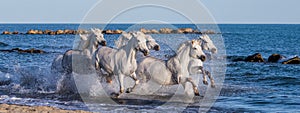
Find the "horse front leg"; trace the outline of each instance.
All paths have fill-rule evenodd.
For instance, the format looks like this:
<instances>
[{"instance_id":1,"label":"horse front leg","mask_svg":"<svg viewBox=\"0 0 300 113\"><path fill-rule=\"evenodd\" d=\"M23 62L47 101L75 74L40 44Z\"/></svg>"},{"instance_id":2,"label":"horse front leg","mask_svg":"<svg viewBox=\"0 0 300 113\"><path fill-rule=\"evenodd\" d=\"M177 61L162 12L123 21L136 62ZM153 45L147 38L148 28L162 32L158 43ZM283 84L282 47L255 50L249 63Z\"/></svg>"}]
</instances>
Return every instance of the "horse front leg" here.
<instances>
[{"instance_id":1,"label":"horse front leg","mask_svg":"<svg viewBox=\"0 0 300 113\"><path fill-rule=\"evenodd\" d=\"M186 81L191 83L193 87L194 93L196 96L200 96L196 83L193 81L191 77L188 77L186 80Z\"/></svg>"},{"instance_id":2,"label":"horse front leg","mask_svg":"<svg viewBox=\"0 0 300 113\"><path fill-rule=\"evenodd\" d=\"M135 82L134 86L130 88L127 89L126 93L128 93L132 92L135 87L139 84L139 81L136 76L136 75L135 71L134 73L129 76L135 81Z\"/></svg>"},{"instance_id":3,"label":"horse front leg","mask_svg":"<svg viewBox=\"0 0 300 113\"><path fill-rule=\"evenodd\" d=\"M119 83L120 89L119 93L122 94L124 91L124 79L125 75L123 74L119 74L119 81L120 85Z\"/></svg>"},{"instance_id":4,"label":"horse front leg","mask_svg":"<svg viewBox=\"0 0 300 113\"><path fill-rule=\"evenodd\" d=\"M206 76L206 72L205 71L207 70L203 70L205 69L201 66L199 67L203 75L203 84L208 85L207 79Z\"/></svg>"},{"instance_id":5,"label":"horse front leg","mask_svg":"<svg viewBox=\"0 0 300 113\"><path fill-rule=\"evenodd\" d=\"M209 78L211 82L211 87L214 88L215 88L215 85L213 77L212 77L210 72L205 70L204 70L207 75Z\"/></svg>"}]
</instances>

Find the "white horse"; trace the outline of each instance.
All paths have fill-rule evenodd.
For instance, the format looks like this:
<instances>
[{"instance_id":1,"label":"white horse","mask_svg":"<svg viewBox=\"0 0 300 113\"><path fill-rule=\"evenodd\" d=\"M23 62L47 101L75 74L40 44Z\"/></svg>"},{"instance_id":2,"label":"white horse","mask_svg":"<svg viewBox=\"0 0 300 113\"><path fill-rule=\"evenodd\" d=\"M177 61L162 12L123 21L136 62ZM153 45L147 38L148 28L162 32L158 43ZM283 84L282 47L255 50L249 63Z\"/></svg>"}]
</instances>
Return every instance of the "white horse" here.
<instances>
[{"instance_id":1,"label":"white horse","mask_svg":"<svg viewBox=\"0 0 300 113\"><path fill-rule=\"evenodd\" d=\"M211 87L215 88L215 85L213 77L212 77L210 72L204 69L203 65L203 61L198 59L192 59L189 64L189 67L188 67L190 75L198 74L202 74L203 76L203 84L208 85L208 84L207 80L206 75L208 76L211 82ZM201 46L203 51L208 51L211 53L205 54L211 56L210 54L213 53L211 54L215 54L217 53L217 49L213 42L212 41L209 37L208 35L204 35L200 36L199 40L203 41L202 42Z\"/></svg>"},{"instance_id":2,"label":"white horse","mask_svg":"<svg viewBox=\"0 0 300 113\"><path fill-rule=\"evenodd\" d=\"M68 70L69 67L66 69L64 69L63 66L63 60L64 56L65 56L66 59L67 56L64 55L69 55L73 54L71 53L73 52L82 54L83 53L86 55L91 56L95 52L98 47L99 44L103 46L107 45L106 44L106 39L105 41L104 37L102 33L102 30L98 29L91 29L91 34L83 35L80 34L79 37L81 38L76 39L74 42L73 50L69 50L63 55L58 55L53 61L51 66L51 70L55 72L63 73L66 70ZM67 62L68 64L69 66L71 62L72 62L72 58L71 60L69 56L69 58L68 61L65 60L65 64L64 64L65 66Z\"/></svg>"},{"instance_id":3,"label":"white horse","mask_svg":"<svg viewBox=\"0 0 300 113\"><path fill-rule=\"evenodd\" d=\"M117 48L118 49L127 44L129 40L133 37L132 33L127 33L123 32L120 36L118 40L114 42L116 43L115 44ZM151 35L149 35L143 34L146 40L146 43L149 50L153 50L151 49L158 51L160 50L160 46ZM108 72L104 72L101 70L99 70L99 75L105 75L106 77L106 79L108 83L112 83L112 79L111 76L107 75ZM105 63L108 61L104 61L107 59L102 59L98 62L103 62L104 68L108 68ZM105 51L113 51L110 49L114 49L112 48L102 48L107 50L102 50ZM99 54L99 57L103 56L105 54ZM112 70L110 69L105 69L108 70Z\"/></svg>"},{"instance_id":4,"label":"white horse","mask_svg":"<svg viewBox=\"0 0 300 113\"><path fill-rule=\"evenodd\" d=\"M190 82L193 86L194 94L199 96L199 92L197 86L190 76L190 75L187 68L189 64L192 59L199 59L203 61L204 61L206 57L200 45L201 41L199 40L191 40L193 41L188 41L181 44L179 48L177 50L176 55L172 57L166 62L162 60L156 58L150 57L143 58L139 65L137 70L136 73L142 78L145 83L148 77L149 78L159 84L164 85L171 85L182 84L185 89L185 83Z\"/></svg>"},{"instance_id":5,"label":"white horse","mask_svg":"<svg viewBox=\"0 0 300 113\"><path fill-rule=\"evenodd\" d=\"M85 35L80 35L80 40L75 42L73 49L74 50L70 50L66 51L64 55L60 55L59 57L55 59L55 62L51 65L57 64L59 68L57 69L62 69L60 73L65 73L64 74L60 80L58 81L57 88L56 92L60 94L76 94L78 93L72 72L74 72L78 74L84 74L88 73L89 74L93 69L94 71L94 66L92 62L92 53L94 53L100 44L100 45L105 46L106 42L104 38L101 30L97 29L91 29L92 33Z\"/></svg>"},{"instance_id":6,"label":"white horse","mask_svg":"<svg viewBox=\"0 0 300 113\"><path fill-rule=\"evenodd\" d=\"M95 66L97 70L103 69L103 70L109 74L109 76L117 75L118 77L120 88L120 94L124 92L124 77L127 76L131 77L135 81L135 85L132 87L135 87L139 82L136 76L135 72L137 68L136 53L140 50L146 57L149 53L149 49L147 47L146 43L145 34L144 34L140 32L135 32L137 33L130 33L133 37L129 40L127 44L118 49L114 49L107 47L102 47L98 49L95 53L95 58L96 62Z\"/></svg>"},{"instance_id":7,"label":"white horse","mask_svg":"<svg viewBox=\"0 0 300 113\"><path fill-rule=\"evenodd\" d=\"M92 29L92 33L86 36L86 43L83 43L84 45L80 47L85 48L81 50L70 50L66 51L63 57L62 62L62 66L65 72L70 73L74 70L71 68L74 68L77 72L81 73L85 73L89 71L86 70L93 70L94 68L94 66L92 62L92 57L94 53L97 49L100 43L103 46L107 45L101 30L97 29ZM72 63L75 63L75 65L72 65ZM81 37L85 37L83 36L81 35ZM80 64L82 65L77 65Z\"/></svg>"}]
</instances>

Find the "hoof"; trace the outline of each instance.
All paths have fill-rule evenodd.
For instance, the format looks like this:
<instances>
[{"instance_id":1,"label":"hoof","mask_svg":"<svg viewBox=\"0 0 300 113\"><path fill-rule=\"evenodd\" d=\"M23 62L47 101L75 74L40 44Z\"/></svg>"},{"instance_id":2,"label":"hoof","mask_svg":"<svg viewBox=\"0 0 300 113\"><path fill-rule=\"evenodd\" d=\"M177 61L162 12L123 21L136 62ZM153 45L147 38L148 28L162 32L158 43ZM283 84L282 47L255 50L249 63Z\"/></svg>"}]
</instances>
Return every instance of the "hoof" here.
<instances>
[{"instance_id":1,"label":"hoof","mask_svg":"<svg viewBox=\"0 0 300 113\"><path fill-rule=\"evenodd\" d=\"M207 81L203 81L203 84L208 85L208 82Z\"/></svg>"},{"instance_id":2,"label":"hoof","mask_svg":"<svg viewBox=\"0 0 300 113\"><path fill-rule=\"evenodd\" d=\"M110 84L112 84L112 80L111 77L107 76L106 78L106 82Z\"/></svg>"},{"instance_id":3,"label":"hoof","mask_svg":"<svg viewBox=\"0 0 300 113\"><path fill-rule=\"evenodd\" d=\"M128 88L126 91L126 93L128 93L132 92L132 88Z\"/></svg>"},{"instance_id":4,"label":"hoof","mask_svg":"<svg viewBox=\"0 0 300 113\"><path fill-rule=\"evenodd\" d=\"M124 91L124 89L122 89L118 92L120 92L121 95Z\"/></svg>"},{"instance_id":5,"label":"hoof","mask_svg":"<svg viewBox=\"0 0 300 113\"><path fill-rule=\"evenodd\" d=\"M120 94L118 93L111 93L111 97L114 98L119 98Z\"/></svg>"},{"instance_id":6,"label":"hoof","mask_svg":"<svg viewBox=\"0 0 300 113\"><path fill-rule=\"evenodd\" d=\"M109 84L112 84L112 81L107 80L106 82Z\"/></svg>"},{"instance_id":7,"label":"hoof","mask_svg":"<svg viewBox=\"0 0 300 113\"><path fill-rule=\"evenodd\" d=\"M200 94L198 90L199 89L194 89L194 92L195 96L200 96Z\"/></svg>"},{"instance_id":8,"label":"hoof","mask_svg":"<svg viewBox=\"0 0 300 113\"><path fill-rule=\"evenodd\" d=\"M213 84L212 83L211 88L215 88L217 87Z\"/></svg>"}]
</instances>

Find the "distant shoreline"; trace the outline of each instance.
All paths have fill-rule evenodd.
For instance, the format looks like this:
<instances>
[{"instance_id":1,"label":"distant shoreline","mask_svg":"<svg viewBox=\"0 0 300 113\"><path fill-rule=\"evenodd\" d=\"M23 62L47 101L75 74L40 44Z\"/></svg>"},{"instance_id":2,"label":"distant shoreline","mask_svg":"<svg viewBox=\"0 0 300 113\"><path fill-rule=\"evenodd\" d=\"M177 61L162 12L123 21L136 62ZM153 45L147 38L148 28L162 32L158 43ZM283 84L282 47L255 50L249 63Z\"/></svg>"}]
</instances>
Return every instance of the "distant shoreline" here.
<instances>
[{"instance_id":1,"label":"distant shoreline","mask_svg":"<svg viewBox=\"0 0 300 113\"><path fill-rule=\"evenodd\" d=\"M26 25L31 24L35 25L44 24L48 25L49 24L49 25L62 24L77 25L84 24L88 25L89 24L97 24L101 25L110 24L122 25L126 24L128 25L143 24L148 25L146 24L155 25L159 24L161 25L165 24L167 25L171 25L169 24L174 25L300 25L300 23L69 23L67 22L63 23L65 22L49 23L47 22L41 23L30 22L26 23L28 22L22 23L12 23L14 22L8 23L1 23L0 21L0 25L3 24L3 25L8 24L21 24L19 25L23 24Z\"/></svg>"}]
</instances>

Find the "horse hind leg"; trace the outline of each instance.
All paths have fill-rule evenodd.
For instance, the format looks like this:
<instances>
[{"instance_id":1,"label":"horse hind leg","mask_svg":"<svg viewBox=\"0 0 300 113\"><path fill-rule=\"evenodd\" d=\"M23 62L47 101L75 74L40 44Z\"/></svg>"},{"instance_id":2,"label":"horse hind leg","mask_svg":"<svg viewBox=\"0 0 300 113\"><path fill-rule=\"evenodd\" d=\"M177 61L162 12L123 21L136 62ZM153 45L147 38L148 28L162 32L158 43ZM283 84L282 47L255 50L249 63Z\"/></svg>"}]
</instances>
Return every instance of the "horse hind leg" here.
<instances>
[{"instance_id":1,"label":"horse hind leg","mask_svg":"<svg viewBox=\"0 0 300 113\"><path fill-rule=\"evenodd\" d=\"M135 88L139 83L139 81L136 76L136 73L132 73L134 74L130 74L132 75L130 76L135 82L134 86L130 88L129 87L126 91L126 93L129 93L133 91L134 88L135 90Z\"/></svg>"},{"instance_id":2,"label":"horse hind leg","mask_svg":"<svg viewBox=\"0 0 300 113\"><path fill-rule=\"evenodd\" d=\"M102 65L101 62L99 66L100 66L100 70L103 76L105 76L106 80L106 83L112 84L113 81L112 80L113 72L108 65ZM103 74L105 73L101 71L104 71L108 74Z\"/></svg>"}]
</instances>

